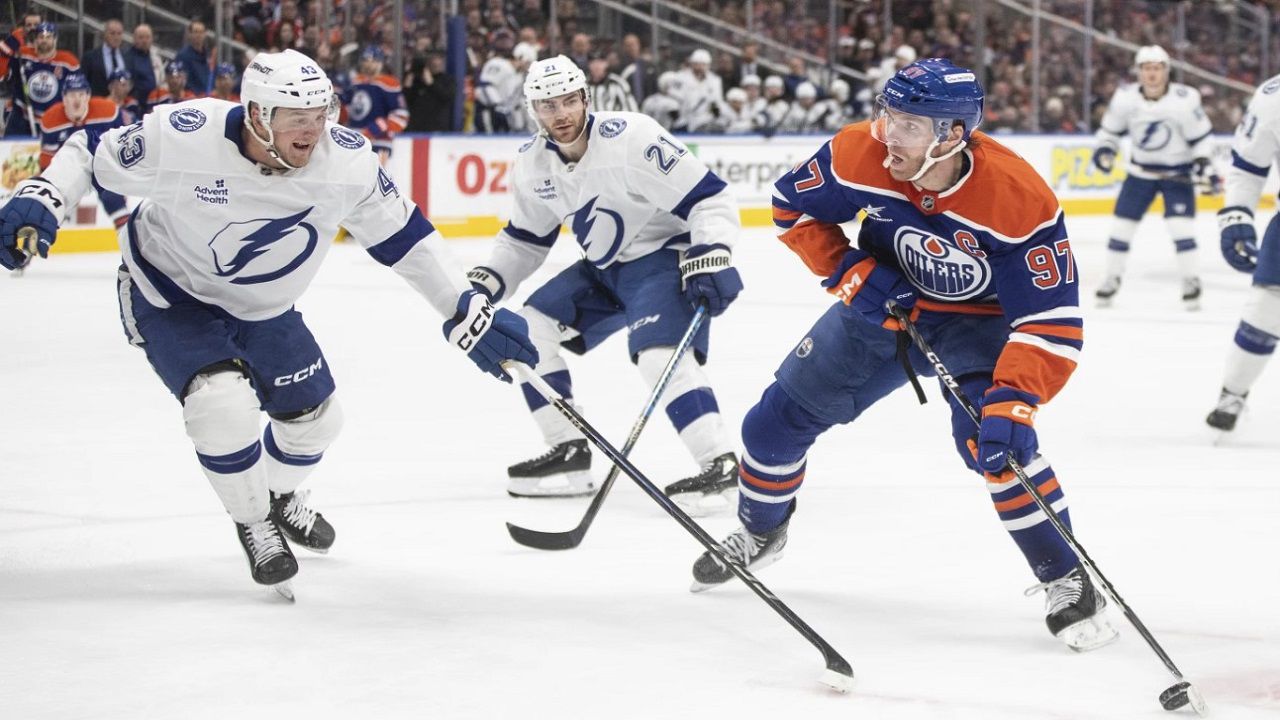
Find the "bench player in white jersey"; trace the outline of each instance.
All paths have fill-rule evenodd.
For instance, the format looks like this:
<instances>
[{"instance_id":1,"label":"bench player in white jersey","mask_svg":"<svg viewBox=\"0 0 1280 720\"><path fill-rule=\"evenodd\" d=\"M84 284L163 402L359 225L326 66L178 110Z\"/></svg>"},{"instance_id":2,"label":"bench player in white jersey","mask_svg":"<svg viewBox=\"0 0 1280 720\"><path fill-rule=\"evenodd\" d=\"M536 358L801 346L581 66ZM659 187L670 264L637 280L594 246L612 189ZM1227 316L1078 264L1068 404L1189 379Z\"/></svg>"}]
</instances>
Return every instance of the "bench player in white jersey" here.
<instances>
[{"instance_id":1,"label":"bench player in white jersey","mask_svg":"<svg viewBox=\"0 0 1280 720\"><path fill-rule=\"evenodd\" d=\"M719 315L737 296L743 285L731 263L730 246L740 229L738 210L723 181L650 117L634 112L591 113L584 74L564 55L533 63L524 84L527 107L540 132L521 148L512 171L514 206L509 223L498 235L490 258L467 276L495 300L507 297L543 262L566 223L583 250L583 258L534 291L520 312L529 322L530 335L542 359L536 371L564 397L572 398L572 383L560 348L585 353L619 330L628 329L629 354L648 383L655 383L689 324L697 304L705 301L712 316ZM710 385L700 366L707 359L710 323L705 323L693 341L692 350L677 366L664 397L666 414L702 470L697 475L667 486L666 492L694 512L713 509L719 500L706 498L735 488L737 467L732 440L723 423ZM536 392L525 386L525 399L551 450L539 457L509 468L510 494L517 496L572 496L594 492L587 441Z\"/></svg>"},{"instance_id":2,"label":"bench player in white jersey","mask_svg":"<svg viewBox=\"0 0 1280 720\"><path fill-rule=\"evenodd\" d=\"M1218 405L1205 419L1209 425L1224 431L1233 430L1244 405L1246 396L1280 341L1280 215L1274 216L1268 224L1259 247L1253 214L1271 167L1280 154L1280 75L1264 83L1255 93L1236 131L1232 151L1232 167L1227 171L1225 207L1218 213L1221 249L1225 259L1235 270L1252 273L1252 287L1230 350Z\"/></svg>"},{"instance_id":3,"label":"bench player in white jersey","mask_svg":"<svg viewBox=\"0 0 1280 720\"><path fill-rule=\"evenodd\" d=\"M156 373L183 406L184 424L206 475L232 519L255 580L290 597L287 582L298 570L288 541L325 553L336 537L333 527L307 503L307 492L297 490L339 432L342 418L329 365L294 304L313 278L340 223L379 262L394 269L446 317L445 335L484 369L507 380L498 363L507 358L537 362L523 318L493 307L473 289L459 295L450 278L438 232L387 176L363 135L328 121L334 89L322 70L303 54L290 51L258 54L243 75L242 105L212 98L163 106L126 128L72 134L41 176L20 183L0 213L0 263L11 268L33 251L45 256L66 213L92 186L142 199L121 236L123 260L118 277L120 315L128 341L143 350ZM270 416L264 433L261 412Z\"/></svg>"},{"instance_id":4,"label":"bench player in white jersey","mask_svg":"<svg viewBox=\"0 0 1280 720\"><path fill-rule=\"evenodd\" d=\"M1194 227L1196 187L1204 186L1210 194L1218 191L1221 183L1209 158L1212 127L1201 106L1200 95L1195 89L1169 80L1170 58L1160 46L1140 47L1133 61L1140 81L1118 87L1096 133L1099 143L1092 160L1101 172L1111 173L1122 136L1130 136L1130 159L1128 171L1116 202L1115 217L1108 245L1106 273L1102 284L1095 293L1098 306L1109 306L1119 290L1135 232L1158 192L1163 197L1166 225L1175 246L1178 270L1182 278L1182 299L1187 309L1198 309L1201 287L1198 275Z\"/></svg>"}]
</instances>

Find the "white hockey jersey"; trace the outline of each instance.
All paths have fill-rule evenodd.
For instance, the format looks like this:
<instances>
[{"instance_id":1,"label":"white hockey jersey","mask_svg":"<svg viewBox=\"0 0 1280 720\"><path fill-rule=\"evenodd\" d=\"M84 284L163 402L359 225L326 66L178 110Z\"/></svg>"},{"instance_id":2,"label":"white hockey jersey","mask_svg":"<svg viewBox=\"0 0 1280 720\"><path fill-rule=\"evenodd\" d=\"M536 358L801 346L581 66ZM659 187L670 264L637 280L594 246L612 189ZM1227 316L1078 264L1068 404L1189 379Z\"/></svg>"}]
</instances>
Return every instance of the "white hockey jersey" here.
<instances>
[{"instance_id":1,"label":"white hockey jersey","mask_svg":"<svg viewBox=\"0 0 1280 720\"><path fill-rule=\"evenodd\" d=\"M1235 132L1232 145L1232 164L1225 177L1225 207L1240 206L1255 209L1259 200L1271 166L1280 154L1280 74L1264 82L1255 92L1250 101L1247 110Z\"/></svg>"},{"instance_id":2,"label":"white hockey jersey","mask_svg":"<svg viewBox=\"0 0 1280 720\"><path fill-rule=\"evenodd\" d=\"M682 129L689 132L698 132L713 121L724 102L722 82L719 76L709 71L700 80L688 67L677 73L679 78L678 88L672 91L681 103L681 119Z\"/></svg>"},{"instance_id":3,"label":"white hockey jersey","mask_svg":"<svg viewBox=\"0 0 1280 720\"><path fill-rule=\"evenodd\" d=\"M485 62L481 70L475 92L475 101L489 107L505 116L512 131L518 131L526 128L524 120L527 116L524 110L523 74L518 71L510 59L500 56L494 56Z\"/></svg>"},{"instance_id":4,"label":"white hockey jersey","mask_svg":"<svg viewBox=\"0 0 1280 720\"><path fill-rule=\"evenodd\" d=\"M838 103L830 99L823 99L815 102L807 108L799 101L791 102L779 124L779 131L785 133L830 133L838 130L844 126L845 119Z\"/></svg>"},{"instance_id":5,"label":"white hockey jersey","mask_svg":"<svg viewBox=\"0 0 1280 720\"><path fill-rule=\"evenodd\" d=\"M139 123L95 136L77 132L41 175L59 188L71 208L93 183L119 194L142 199L119 238L124 261L146 301L160 307L193 300L220 308L238 319L257 321L276 317L293 306L315 275L341 224L378 261L396 269L445 316L453 316L458 292L441 258L446 255L439 234L382 169L367 140L358 132L329 123L307 165L295 171L272 171L249 160L242 149L243 106L211 98L157 107Z\"/></svg>"},{"instance_id":6,"label":"white hockey jersey","mask_svg":"<svg viewBox=\"0 0 1280 720\"><path fill-rule=\"evenodd\" d=\"M1130 172L1140 177L1153 177L1172 174L1185 174L1191 170L1193 158L1208 157L1209 151L1208 141L1213 127L1203 110L1199 91L1180 83L1170 81L1166 93L1157 100L1148 100L1143 96L1140 83L1129 83L1117 89L1102 119L1096 136L1100 143L1118 150L1121 138L1127 134L1130 139Z\"/></svg>"},{"instance_id":7,"label":"white hockey jersey","mask_svg":"<svg viewBox=\"0 0 1280 720\"><path fill-rule=\"evenodd\" d=\"M641 112L654 119L666 130L670 130L680 123L681 104L678 100L661 92L646 97L641 106Z\"/></svg>"},{"instance_id":8,"label":"white hockey jersey","mask_svg":"<svg viewBox=\"0 0 1280 720\"><path fill-rule=\"evenodd\" d=\"M731 246L740 230L739 211L724 182L650 117L637 113L591 113L587 121L588 149L579 162L566 162L556 146L540 134L521 147L510 177L514 204L508 225L498 234L490 260L483 266L499 278L498 297L508 296L542 263L560 233L562 224L568 225L587 260L599 268L636 259L662 249L686 249L692 245L717 244Z\"/></svg>"}]
</instances>

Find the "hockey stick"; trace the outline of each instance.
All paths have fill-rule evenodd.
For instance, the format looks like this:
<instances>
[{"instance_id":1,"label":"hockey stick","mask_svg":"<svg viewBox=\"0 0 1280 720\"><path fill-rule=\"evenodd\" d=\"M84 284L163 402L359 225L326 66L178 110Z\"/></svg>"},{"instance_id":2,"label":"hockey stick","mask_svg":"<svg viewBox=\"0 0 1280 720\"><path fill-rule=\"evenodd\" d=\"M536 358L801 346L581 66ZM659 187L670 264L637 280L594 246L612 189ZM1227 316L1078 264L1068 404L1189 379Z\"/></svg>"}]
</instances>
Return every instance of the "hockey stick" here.
<instances>
[{"instance_id":1,"label":"hockey stick","mask_svg":"<svg viewBox=\"0 0 1280 720\"><path fill-rule=\"evenodd\" d=\"M527 529L510 523L506 523L510 535L517 543L537 549L548 550L572 549L580 544L607 496L619 472L619 468L616 464L611 467L607 476L578 525L574 529L563 532L547 532ZM629 456L680 360L690 346L707 313L707 306L703 303L698 306L686 332L679 342L666 366L651 392L644 408L634 424L621 452L622 456Z\"/></svg>"},{"instance_id":2,"label":"hockey stick","mask_svg":"<svg viewBox=\"0 0 1280 720\"><path fill-rule=\"evenodd\" d=\"M516 372L542 395L591 442L696 539L704 548L742 580L749 588L821 652L827 668L818 681L837 691L848 692L853 685L853 672L848 662L829 644L768 589L741 563L726 553L722 547L615 448L549 385L526 365L507 361L502 365L509 372Z\"/></svg>"},{"instance_id":3,"label":"hockey stick","mask_svg":"<svg viewBox=\"0 0 1280 720\"><path fill-rule=\"evenodd\" d=\"M1204 699L1197 689L1187 680L1170 657L1098 567L1031 480L1019 462L1010 455L1006 464L1039 508L1048 518L1058 533L1097 580L1105 592L1122 611L1127 619L1178 682L1163 691L1158 698L1164 710L1172 711L1189 704L1198 715L1204 716L1207 711ZM977 426L981 427L981 417L976 407L963 391L912 321L907 310L892 304L889 309L921 353L925 356L950 394Z\"/></svg>"}]
</instances>

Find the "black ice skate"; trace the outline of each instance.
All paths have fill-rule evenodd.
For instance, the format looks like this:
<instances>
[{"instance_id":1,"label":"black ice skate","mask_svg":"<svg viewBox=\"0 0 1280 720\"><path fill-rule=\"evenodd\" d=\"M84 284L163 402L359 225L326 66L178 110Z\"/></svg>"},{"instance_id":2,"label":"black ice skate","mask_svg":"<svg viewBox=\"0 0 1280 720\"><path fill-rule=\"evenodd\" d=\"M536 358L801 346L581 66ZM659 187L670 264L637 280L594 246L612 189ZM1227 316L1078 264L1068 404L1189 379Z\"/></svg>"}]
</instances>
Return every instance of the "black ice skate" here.
<instances>
[{"instance_id":1,"label":"black ice skate","mask_svg":"<svg viewBox=\"0 0 1280 720\"><path fill-rule=\"evenodd\" d=\"M757 535L741 527L720 543L726 555L737 560L753 572L768 566L780 559L787 542L788 519L772 531ZM705 552L695 562L692 569L694 580L690 592L701 592L722 584L734 577L732 570L709 552Z\"/></svg>"},{"instance_id":2,"label":"black ice skate","mask_svg":"<svg viewBox=\"0 0 1280 720\"><path fill-rule=\"evenodd\" d=\"M1083 652L1099 648L1116 640L1119 635L1102 614L1106 604L1104 596L1095 588L1090 577L1081 565L1077 567L1061 578L1034 586L1025 592L1029 596L1042 589L1046 591L1046 624L1051 633L1065 643L1074 651Z\"/></svg>"},{"instance_id":3,"label":"black ice skate","mask_svg":"<svg viewBox=\"0 0 1280 720\"><path fill-rule=\"evenodd\" d=\"M1199 278L1195 277L1187 277L1182 280L1182 300L1185 308L1190 311L1195 311L1200 309L1201 285Z\"/></svg>"},{"instance_id":4,"label":"black ice skate","mask_svg":"<svg viewBox=\"0 0 1280 720\"><path fill-rule=\"evenodd\" d=\"M1095 293L1096 303L1098 307L1107 307L1111 306L1114 296L1118 293L1121 283L1121 277L1117 275L1106 276L1105 280Z\"/></svg>"},{"instance_id":5,"label":"black ice skate","mask_svg":"<svg viewBox=\"0 0 1280 720\"><path fill-rule=\"evenodd\" d=\"M326 553L333 544L337 533L324 516L307 505L310 490L300 492L280 494L271 493L271 517L289 540L313 552Z\"/></svg>"},{"instance_id":6,"label":"black ice skate","mask_svg":"<svg viewBox=\"0 0 1280 720\"><path fill-rule=\"evenodd\" d=\"M1206 423L1212 427L1225 432L1233 430L1244 407L1247 393L1238 395L1223 388L1216 407L1206 418Z\"/></svg>"},{"instance_id":7,"label":"black ice skate","mask_svg":"<svg viewBox=\"0 0 1280 720\"><path fill-rule=\"evenodd\" d=\"M290 580L298 572L298 565L287 543L273 520L269 518L250 524L235 523L238 537L248 559L253 579L260 584L270 586L273 590L292 602L294 598Z\"/></svg>"},{"instance_id":8,"label":"black ice skate","mask_svg":"<svg viewBox=\"0 0 1280 720\"><path fill-rule=\"evenodd\" d=\"M680 480L665 487L663 492L674 501L691 516L702 516L718 512L731 507L730 497L736 493L738 478L738 461L733 453L725 453L704 466L697 475Z\"/></svg>"},{"instance_id":9,"label":"black ice skate","mask_svg":"<svg viewBox=\"0 0 1280 720\"><path fill-rule=\"evenodd\" d=\"M586 440L582 439L558 444L547 452L533 459L508 467L509 484L508 493L514 497L573 497L593 494L596 488L590 473L591 453Z\"/></svg>"}]
</instances>

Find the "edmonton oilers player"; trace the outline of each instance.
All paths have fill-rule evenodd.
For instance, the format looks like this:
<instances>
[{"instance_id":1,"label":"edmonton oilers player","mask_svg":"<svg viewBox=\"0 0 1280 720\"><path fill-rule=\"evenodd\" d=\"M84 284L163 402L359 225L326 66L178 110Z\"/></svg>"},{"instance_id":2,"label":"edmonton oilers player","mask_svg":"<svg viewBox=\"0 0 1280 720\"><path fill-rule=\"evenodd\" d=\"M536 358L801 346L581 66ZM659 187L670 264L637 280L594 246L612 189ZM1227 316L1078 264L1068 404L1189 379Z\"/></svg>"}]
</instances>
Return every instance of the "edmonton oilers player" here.
<instances>
[{"instance_id":1,"label":"edmonton oilers player","mask_svg":"<svg viewBox=\"0 0 1280 720\"><path fill-rule=\"evenodd\" d=\"M64 216L92 186L142 199L121 236L123 263L118 276L120 315L128 341L143 350L156 373L181 403L185 427L206 475L233 520L255 581L291 595L287 582L298 570L287 540L324 553L334 541L334 529L297 490L337 435L343 420L328 362L294 305L314 276L340 223L378 261L399 273L449 320L443 328L448 341L466 351L482 369L509 380L497 364L504 359L537 361L522 318L494 308L473 290L459 297L446 270L440 235L386 175L362 135L328 121L333 89L322 69L304 55L290 51L258 54L244 73L241 105L210 98L160 107L127 128L73 133L41 176L20 183L0 213L0 263L11 268L33 251L45 255Z\"/></svg>"},{"instance_id":2,"label":"edmonton oilers player","mask_svg":"<svg viewBox=\"0 0 1280 720\"><path fill-rule=\"evenodd\" d=\"M1131 157L1127 174L1116 201L1115 216L1108 246L1106 274L1095 295L1099 307L1109 306L1119 290L1134 235L1142 218L1158 193L1163 196L1166 225L1175 247L1178 267L1182 280L1182 299L1187 309L1198 310L1201 286L1198 276L1194 227L1196 185L1204 186L1210 194L1220 191L1221 182L1209 158L1211 125L1201 106L1200 94L1193 88L1169 80L1170 59L1160 46L1142 46L1133 59L1139 82L1122 85L1115 92L1097 131L1098 146L1092 160L1101 172L1111 173L1122 136L1129 136Z\"/></svg>"},{"instance_id":3,"label":"edmonton oilers player","mask_svg":"<svg viewBox=\"0 0 1280 720\"><path fill-rule=\"evenodd\" d=\"M1105 602L1074 555L1006 466L1006 457L1015 457L1068 525L1067 502L1050 466L1040 454L1033 422L1037 407L1060 391L1075 367L1083 339L1074 264L1059 203L1033 168L1011 151L975 130L982 118L983 92L973 73L942 59L925 59L901 69L887 83L869 122L852 124L775 184L774 217L779 236L838 298L778 368L773 382L744 419L738 515L744 525L721 544L749 566L762 567L780 558L805 472L807 454L818 436L834 425L851 422L870 406L909 381L895 356L897 321L885 311L889 301L913 310L918 326L970 398L981 398L981 426L977 433L969 416L951 400L954 445L966 466L984 476L998 516L1046 592L1048 629L1075 649L1092 649L1117 637L1101 613ZM707 553L693 564L694 592L725 582L733 573ZM838 226L864 213L857 245L853 247ZM931 367L913 347L909 355L918 369Z\"/></svg>"},{"instance_id":4,"label":"edmonton oilers player","mask_svg":"<svg viewBox=\"0 0 1280 720\"><path fill-rule=\"evenodd\" d=\"M1259 249L1253 214L1272 164L1280 153L1280 76L1276 76L1261 85L1252 98L1233 139L1232 166L1227 172L1225 206L1218 214L1222 254L1229 265L1238 271L1252 273L1252 286L1229 353L1218 404L1205 420L1209 425L1223 431L1232 431L1243 409L1248 392L1275 351L1280 338L1280 216L1273 217L1267 226Z\"/></svg>"},{"instance_id":5,"label":"edmonton oilers player","mask_svg":"<svg viewBox=\"0 0 1280 720\"><path fill-rule=\"evenodd\" d=\"M542 360L536 371L564 397L572 398L572 385L561 347L582 354L626 327L630 357L648 383L655 384L700 302L707 303L711 316L720 315L742 290L742 282L731 264L730 247L740 229L738 209L724 182L651 118L634 112L590 112L585 75L566 56L533 62L524 82L526 108L539 132L520 149L512 172L514 204L509 224L498 234L490 259L467 276L495 300L507 297L542 264L566 221L583 251L583 258L534 291L521 310ZM702 471L667 487L665 492L693 512L712 510L736 484L736 458L708 379L700 366L708 357L709 323L704 324L693 341L692 352L677 365L666 392L666 414ZM593 493L587 441L532 388L525 386L525 399L550 449L543 456L509 467L509 493L516 496L567 496Z\"/></svg>"}]
</instances>

